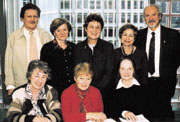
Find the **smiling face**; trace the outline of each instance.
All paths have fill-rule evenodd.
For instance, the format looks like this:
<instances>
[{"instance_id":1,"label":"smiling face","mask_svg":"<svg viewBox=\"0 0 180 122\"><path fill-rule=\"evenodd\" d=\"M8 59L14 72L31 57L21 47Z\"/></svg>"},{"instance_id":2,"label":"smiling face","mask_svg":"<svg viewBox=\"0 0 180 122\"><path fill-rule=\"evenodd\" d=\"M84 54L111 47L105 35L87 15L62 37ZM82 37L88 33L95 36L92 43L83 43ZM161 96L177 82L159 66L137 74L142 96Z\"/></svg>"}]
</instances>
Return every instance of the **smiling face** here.
<instances>
[{"instance_id":1,"label":"smiling face","mask_svg":"<svg viewBox=\"0 0 180 122\"><path fill-rule=\"evenodd\" d=\"M127 29L125 30L124 30L123 34L122 32L121 43L125 46L132 46L134 42L134 37L135 39L134 35L134 31L131 29Z\"/></svg>"},{"instance_id":2,"label":"smiling face","mask_svg":"<svg viewBox=\"0 0 180 122\"><path fill-rule=\"evenodd\" d=\"M76 77L74 77L74 79L78 88L81 90L87 90L89 87L92 80L92 75L91 74L83 73L84 74L80 74Z\"/></svg>"},{"instance_id":3,"label":"smiling face","mask_svg":"<svg viewBox=\"0 0 180 122\"><path fill-rule=\"evenodd\" d=\"M55 30L54 35L57 40L61 41L65 41L68 37L68 33L69 33L68 29L67 24L63 24L61 25Z\"/></svg>"},{"instance_id":4,"label":"smiling face","mask_svg":"<svg viewBox=\"0 0 180 122\"><path fill-rule=\"evenodd\" d=\"M48 75L44 73L44 72L37 68L35 69L34 69L30 78L29 77L30 82L31 90L34 91L38 92L41 91L41 90L45 84L47 80L48 76Z\"/></svg>"},{"instance_id":5,"label":"smiling face","mask_svg":"<svg viewBox=\"0 0 180 122\"><path fill-rule=\"evenodd\" d=\"M122 81L131 81L133 78L134 70L132 62L129 60L126 59L121 62L119 70Z\"/></svg>"},{"instance_id":6,"label":"smiling face","mask_svg":"<svg viewBox=\"0 0 180 122\"><path fill-rule=\"evenodd\" d=\"M24 22L24 26L27 30L32 31L37 27L38 21L39 19L37 10L31 9L29 9L25 11L24 18L22 18L20 19Z\"/></svg>"},{"instance_id":7,"label":"smiling face","mask_svg":"<svg viewBox=\"0 0 180 122\"><path fill-rule=\"evenodd\" d=\"M87 34L89 40L96 40L100 37L101 31L101 26L100 22L95 21L91 21L90 23L89 21L87 28L85 30Z\"/></svg>"},{"instance_id":8,"label":"smiling face","mask_svg":"<svg viewBox=\"0 0 180 122\"><path fill-rule=\"evenodd\" d=\"M146 8L144 12L144 17L145 21L148 26L152 31L156 30L156 29L159 25L161 18L161 16L160 16L157 8L153 6L150 6Z\"/></svg>"}]
</instances>

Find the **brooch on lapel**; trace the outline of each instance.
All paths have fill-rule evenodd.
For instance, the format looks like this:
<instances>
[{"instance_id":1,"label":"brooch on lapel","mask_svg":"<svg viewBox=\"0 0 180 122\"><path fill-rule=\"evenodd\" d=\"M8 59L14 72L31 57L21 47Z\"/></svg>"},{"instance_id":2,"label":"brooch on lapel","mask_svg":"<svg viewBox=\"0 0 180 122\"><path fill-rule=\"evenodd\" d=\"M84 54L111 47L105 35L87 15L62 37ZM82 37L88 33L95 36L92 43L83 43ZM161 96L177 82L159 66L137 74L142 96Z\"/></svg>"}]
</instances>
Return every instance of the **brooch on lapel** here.
<instances>
[{"instance_id":1,"label":"brooch on lapel","mask_svg":"<svg viewBox=\"0 0 180 122\"><path fill-rule=\"evenodd\" d=\"M164 40L163 42L165 45L166 41L166 40Z\"/></svg>"}]
</instances>

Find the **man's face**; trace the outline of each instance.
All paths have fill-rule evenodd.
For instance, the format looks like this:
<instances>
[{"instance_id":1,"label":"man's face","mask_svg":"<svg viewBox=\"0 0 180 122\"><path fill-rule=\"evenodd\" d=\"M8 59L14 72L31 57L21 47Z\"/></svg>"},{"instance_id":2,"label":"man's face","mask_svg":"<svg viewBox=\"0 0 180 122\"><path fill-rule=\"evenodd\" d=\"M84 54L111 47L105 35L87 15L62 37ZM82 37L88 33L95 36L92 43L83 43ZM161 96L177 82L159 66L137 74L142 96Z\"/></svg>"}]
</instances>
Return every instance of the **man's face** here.
<instances>
[{"instance_id":1,"label":"man's face","mask_svg":"<svg viewBox=\"0 0 180 122\"><path fill-rule=\"evenodd\" d=\"M37 27L38 21L39 19L37 10L31 9L29 9L25 11L24 18L20 19L24 22L24 26L27 30L32 31Z\"/></svg>"},{"instance_id":2,"label":"man's face","mask_svg":"<svg viewBox=\"0 0 180 122\"><path fill-rule=\"evenodd\" d=\"M149 28L153 31L155 31L157 27L158 27L160 22L161 16L159 16L158 9L156 7L152 6L151 6L147 8L146 8L144 12L144 17L145 21Z\"/></svg>"}]
</instances>

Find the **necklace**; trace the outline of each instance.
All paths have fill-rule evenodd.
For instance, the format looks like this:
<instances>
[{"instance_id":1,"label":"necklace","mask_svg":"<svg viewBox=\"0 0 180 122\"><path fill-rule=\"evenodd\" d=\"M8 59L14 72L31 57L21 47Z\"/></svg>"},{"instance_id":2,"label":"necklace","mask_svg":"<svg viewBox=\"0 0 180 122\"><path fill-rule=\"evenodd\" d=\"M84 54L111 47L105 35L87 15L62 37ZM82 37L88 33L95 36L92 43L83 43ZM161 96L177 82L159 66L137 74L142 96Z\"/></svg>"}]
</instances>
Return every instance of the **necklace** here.
<instances>
[{"instance_id":1,"label":"necklace","mask_svg":"<svg viewBox=\"0 0 180 122\"><path fill-rule=\"evenodd\" d=\"M130 54L126 54L125 49L124 51L124 46L122 44L121 49L122 53L124 56L128 56L134 53L134 46L132 44L131 49L131 53Z\"/></svg>"}]
</instances>

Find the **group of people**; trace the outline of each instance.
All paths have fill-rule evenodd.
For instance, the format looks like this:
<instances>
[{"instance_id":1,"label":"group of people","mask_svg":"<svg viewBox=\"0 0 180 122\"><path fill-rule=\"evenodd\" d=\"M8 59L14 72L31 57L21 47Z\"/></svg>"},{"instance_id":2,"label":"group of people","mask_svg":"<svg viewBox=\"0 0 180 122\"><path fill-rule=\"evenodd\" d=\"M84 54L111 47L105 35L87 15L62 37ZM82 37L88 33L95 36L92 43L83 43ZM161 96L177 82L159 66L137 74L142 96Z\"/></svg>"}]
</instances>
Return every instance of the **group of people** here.
<instances>
[{"instance_id":1,"label":"group of people","mask_svg":"<svg viewBox=\"0 0 180 122\"><path fill-rule=\"evenodd\" d=\"M142 114L151 121L173 121L174 115L171 106L171 99L175 91L176 81L176 71L180 64L180 56L176 56L180 53L180 35L178 31L173 29L167 28L161 25L162 14L158 6L154 5L147 6L144 10L144 19L148 27L139 31L133 24L125 24L119 30L119 37L121 41L121 47L114 49L113 44L100 38L104 25L103 18L99 15L94 13L88 15L83 26L88 37L85 40L77 44L67 41L68 36L72 29L71 24L65 19L61 18L57 18L53 20L50 26L50 31L54 38L52 40L50 34L37 26L41 11L35 4L26 4L21 10L20 16L24 26L11 34L8 39L5 57L5 82L8 95L12 96L12 100L7 115L6 121L15 122L19 121L36 122L54 122L63 121L68 122L93 121L102 122L109 117L119 122L119 116L132 121L137 121L137 115Z\"/></svg>"}]
</instances>

